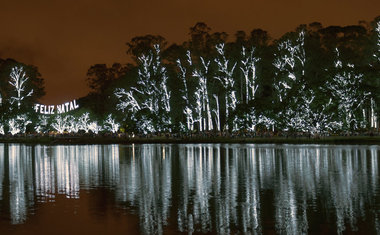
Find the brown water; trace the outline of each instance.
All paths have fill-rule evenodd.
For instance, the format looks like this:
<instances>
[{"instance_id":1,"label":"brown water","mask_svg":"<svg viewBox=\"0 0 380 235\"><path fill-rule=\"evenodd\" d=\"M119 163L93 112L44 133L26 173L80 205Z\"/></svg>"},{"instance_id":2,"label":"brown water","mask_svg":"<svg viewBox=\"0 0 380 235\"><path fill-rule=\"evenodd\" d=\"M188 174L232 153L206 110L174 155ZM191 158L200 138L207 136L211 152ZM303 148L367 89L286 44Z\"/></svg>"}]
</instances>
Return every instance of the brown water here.
<instances>
[{"instance_id":1,"label":"brown water","mask_svg":"<svg viewBox=\"0 0 380 235\"><path fill-rule=\"evenodd\" d=\"M14 144L0 144L0 234L142 234L163 233L167 234L190 233L274 233L296 234L307 233L326 234L345 233L380 234L380 205L379 146L273 145L243 145L198 144L176 145L106 145L34 146Z\"/></svg>"}]
</instances>

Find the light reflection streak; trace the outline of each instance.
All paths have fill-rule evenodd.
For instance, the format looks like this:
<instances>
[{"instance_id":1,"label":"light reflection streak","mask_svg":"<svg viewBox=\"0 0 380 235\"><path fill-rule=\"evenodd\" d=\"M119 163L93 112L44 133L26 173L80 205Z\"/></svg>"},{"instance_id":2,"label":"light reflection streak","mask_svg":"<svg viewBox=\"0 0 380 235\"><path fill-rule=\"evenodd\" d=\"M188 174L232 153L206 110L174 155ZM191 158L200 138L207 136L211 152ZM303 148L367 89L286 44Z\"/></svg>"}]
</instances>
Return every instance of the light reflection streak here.
<instances>
[{"instance_id":1,"label":"light reflection streak","mask_svg":"<svg viewBox=\"0 0 380 235\"><path fill-rule=\"evenodd\" d=\"M5 150L4 149L4 144L0 144L0 201L3 200L3 186L5 170L4 161Z\"/></svg>"},{"instance_id":2,"label":"light reflection streak","mask_svg":"<svg viewBox=\"0 0 380 235\"><path fill-rule=\"evenodd\" d=\"M26 146L26 147L21 148L17 145L11 144L8 147L9 169L9 201L11 224L19 224L24 222L26 218L27 212L27 208L34 199L34 192L32 178L33 180L32 169L31 148Z\"/></svg>"},{"instance_id":3,"label":"light reflection streak","mask_svg":"<svg viewBox=\"0 0 380 235\"><path fill-rule=\"evenodd\" d=\"M35 168L35 176L36 194L41 197L42 201L47 199L52 200L55 196L55 178L54 180L55 173L55 169L54 158L48 155L47 148L39 145L35 147L35 158L34 162Z\"/></svg>"}]
</instances>

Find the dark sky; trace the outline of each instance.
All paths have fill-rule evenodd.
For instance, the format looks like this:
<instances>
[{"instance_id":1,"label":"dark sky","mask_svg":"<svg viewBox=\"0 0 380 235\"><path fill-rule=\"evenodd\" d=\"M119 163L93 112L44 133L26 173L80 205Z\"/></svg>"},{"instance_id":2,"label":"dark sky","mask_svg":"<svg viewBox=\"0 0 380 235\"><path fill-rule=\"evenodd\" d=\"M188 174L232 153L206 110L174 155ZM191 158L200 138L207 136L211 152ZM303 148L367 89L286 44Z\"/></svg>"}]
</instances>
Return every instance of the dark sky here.
<instances>
[{"instance_id":1,"label":"dark sky","mask_svg":"<svg viewBox=\"0 0 380 235\"><path fill-rule=\"evenodd\" d=\"M43 0L0 0L0 58L4 59L10 57L25 63L37 66L45 79L47 95L43 99L44 104L56 104L86 95L88 90L85 80L87 69L92 65L98 63L112 64L114 62L124 63L128 61L125 43L135 36L149 34L159 34L163 36L170 42L181 42L188 38L189 27L200 21L206 22L213 31L224 31L230 34L230 40L237 30L244 30L248 32L255 28L261 28L268 31L275 38L303 23L320 22L325 26L334 25L346 25L357 24L359 20L371 21L380 14L380 0L374 0L264 0L133 0Z\"/></svg>"}]
</instances>

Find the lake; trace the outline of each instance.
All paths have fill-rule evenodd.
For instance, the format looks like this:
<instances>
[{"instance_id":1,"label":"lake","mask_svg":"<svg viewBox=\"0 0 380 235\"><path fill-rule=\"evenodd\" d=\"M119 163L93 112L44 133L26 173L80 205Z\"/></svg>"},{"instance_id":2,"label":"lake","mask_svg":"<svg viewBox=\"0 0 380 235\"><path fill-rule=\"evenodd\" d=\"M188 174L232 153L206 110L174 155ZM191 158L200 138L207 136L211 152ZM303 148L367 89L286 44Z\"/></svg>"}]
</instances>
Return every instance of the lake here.
<instances>
[{"instance_id":1,"label":"lake","mask_svg":"<svg viewBox=\"0 0 380 235\"><path fill-rule=\"evenodd\" d=\"M274 145L252 144L166 144L112 145L79 145L55 146L8 144L0 144L0 234L75 234L79 233L110 234L141 234L216 233L220 234L233 233L282 233L291 234L314 233L347 233L380 234L380 205L379 146L329 145Z\"/></svg>"}]
</instances>

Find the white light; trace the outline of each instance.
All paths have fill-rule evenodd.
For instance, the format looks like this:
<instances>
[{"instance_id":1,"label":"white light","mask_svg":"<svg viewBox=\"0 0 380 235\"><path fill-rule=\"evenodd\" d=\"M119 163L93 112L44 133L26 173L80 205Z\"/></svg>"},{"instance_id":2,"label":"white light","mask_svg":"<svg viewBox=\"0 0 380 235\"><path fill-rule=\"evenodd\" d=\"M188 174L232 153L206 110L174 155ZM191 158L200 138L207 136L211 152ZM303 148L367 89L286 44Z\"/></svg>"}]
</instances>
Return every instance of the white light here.
<instances>
[{"instance_id":1,"label":"white light","mask_svg":"<svg viewBox=\"0 0 380 235\"><path fill-rule=\"evenodd\" d=\"M75 100L58 105L48 105L38 104L34 104L34 108L35 112L42 114L50 115L57 114L61 114L78 109L79 108L79 104L76 103L78 102L74 99Z\"/></svg>"},{"instance_id":2,"label":"white light","mask_svg":"<svg viewBox=\"0 0 380 235\"><path fill-rule=\"evenodd\" d=\"M21 105L21 101L23 101L26 97L30 97L33 93L33 89L29 90L30 91L25 91L26 87L26 83L29 79L25 72L23 67L21 66L16 66L12 68L10 75L10 80L9 82L16 92L16 96L11 96L10 99L10 103L12 104L16 102L17 104L18 109L19 109Z\"/></svg>"}]
</instances>

